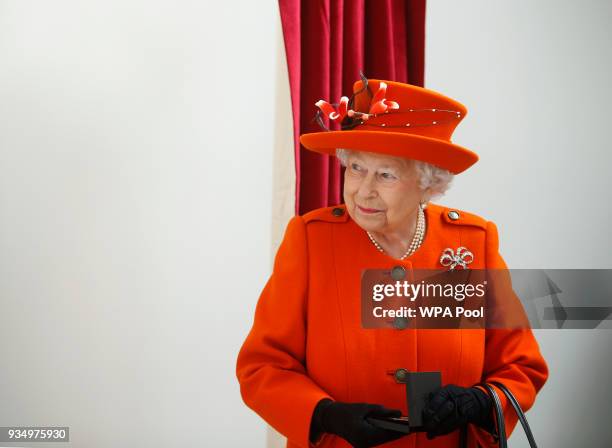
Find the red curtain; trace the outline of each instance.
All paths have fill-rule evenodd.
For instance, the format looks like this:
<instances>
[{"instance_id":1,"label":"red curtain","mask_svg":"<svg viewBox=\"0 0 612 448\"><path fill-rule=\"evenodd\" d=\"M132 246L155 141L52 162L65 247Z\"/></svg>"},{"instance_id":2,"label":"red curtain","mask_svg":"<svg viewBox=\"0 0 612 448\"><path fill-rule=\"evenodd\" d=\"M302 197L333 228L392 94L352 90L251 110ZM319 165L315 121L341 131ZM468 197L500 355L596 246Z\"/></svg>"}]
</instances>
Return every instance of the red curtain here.
<instances>
[{"instance_id":1,"label":"red curtain","mask_svg":"<svg viewBox=\"0 0 612 448\"><path fill-rule=\"evenodd\" d=\"M353 83L358 80L360 69L367 78L392 80L423 86L424 60L425 0L279 0L280 11L289 75L294 126L296 173L296 213L302 214L316 208L339 204L342 200L342 177L341 168L336 158L308 151L301 147L298 136L303 133L321 130L313 119L316 112L315 102L322 99L332 103L338 101L342 95L351 96ZM337 124L332 124L330 129L337 129Z\"/></svg>"}]
</instances>

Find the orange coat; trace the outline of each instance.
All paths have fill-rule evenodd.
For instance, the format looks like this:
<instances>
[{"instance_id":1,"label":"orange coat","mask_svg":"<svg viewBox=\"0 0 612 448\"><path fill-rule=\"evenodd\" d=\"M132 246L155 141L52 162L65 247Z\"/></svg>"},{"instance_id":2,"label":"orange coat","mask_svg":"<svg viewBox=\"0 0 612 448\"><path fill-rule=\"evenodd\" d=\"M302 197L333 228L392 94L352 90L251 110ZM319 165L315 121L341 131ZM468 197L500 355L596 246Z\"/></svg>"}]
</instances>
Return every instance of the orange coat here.
<instances>
[{"instance_id":1,"label":"orange coat","mask_svg":"<svg viewBox=\"0 0 612 448\"><path fill-rule=\"evenodd\" d=\"M407 412L405 385L396 382L393 374L398 367L414 371L442 371L442 385L452 383L466 388L480 381L500 381L516 395L524 411L530 408L548 376L548 368L531 330L437 329L431 330L362 329L361 324L360 275L363 268L391 268L401 264L406 270L440 268L440 255L445 248L467 247L475 256L470 269L505 268L505 264L498 251L498 237L495 223L459 210L459 219L453 220L448 214L452 209L430 203L426 209L427 228L423 244L412 256L400 261L378 251L363 230L350 218L344 206L324 208L291 218L275 258L273 271L257 303L253 326L238 354L236 372L244 402L287 439L287 448L309 447L309 429L313 410L318 401L327 397L337 401L374 403ZM381 446L387 447L424 448L459 447L459 431L427 441L425 433L411 434ZM469 447L496 447L492 437L483 430L469 424ZM508 437L516 425L517 419L505 396L499 391L504 409ZM317 443L318 448L349 447L348 443L337 436L326 434Z\"/></svg>"}]
</instances>

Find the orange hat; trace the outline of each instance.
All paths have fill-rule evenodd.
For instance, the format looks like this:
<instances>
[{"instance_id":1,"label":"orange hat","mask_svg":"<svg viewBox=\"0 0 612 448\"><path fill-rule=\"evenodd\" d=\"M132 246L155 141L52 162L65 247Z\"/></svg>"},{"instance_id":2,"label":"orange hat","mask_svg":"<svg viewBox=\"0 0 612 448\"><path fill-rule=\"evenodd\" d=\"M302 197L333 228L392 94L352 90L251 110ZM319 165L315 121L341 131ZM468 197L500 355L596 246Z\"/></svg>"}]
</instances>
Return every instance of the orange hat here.
<instances>
[{"instance_id":1,"label":"orange hat","mask_svg":"<svg viewBox=\"0 0 612 448\"><path fill-rule=\"evenodd\" d=\"M424 161L450 171L455 174L463 172L478 160L477 154L451 142L452 132L467 113L466 107L454 100L434 91L420 87L392 81L370 80L364 77L353 85L353 95L350 100L343 96L338 104L330 104L320 99L316 104L319 109L316 118L320 125L327 130L322 117L326 117L331 121L341 123L341 130L308 133L301 135L300 140L304 147L315 152L335 155L336 148L341 148L365 151Z\"/></svg>"}]
</instances>

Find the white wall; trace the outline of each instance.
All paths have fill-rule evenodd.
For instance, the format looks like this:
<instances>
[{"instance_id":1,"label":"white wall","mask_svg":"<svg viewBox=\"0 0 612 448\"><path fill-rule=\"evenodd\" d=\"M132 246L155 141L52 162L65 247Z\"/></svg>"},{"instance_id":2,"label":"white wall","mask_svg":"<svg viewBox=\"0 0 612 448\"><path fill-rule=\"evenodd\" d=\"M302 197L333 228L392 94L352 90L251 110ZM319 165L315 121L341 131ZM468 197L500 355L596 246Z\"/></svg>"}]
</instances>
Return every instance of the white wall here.
<instances>
[{"instance_id":1,"label":"white wall","mask_svg":"<svg viewBox=\"0 0 612 448\"><path fill-rule=\"evenodd\" d=\"M0 379L0 425L59 425L71 427L71 447L186 446L265 446L266 429L260 418L242 404L234 371L236 355L251 323L255 301L269 274L277 21L277 3L240 0L226 4L210 1L1 1L0 9Z\"/></svg>"},{"instance_id":2,"label":"white wall","mask_svg":"<svg viewBox=\"0 0 612 448\"><path fill-rule=\"evenodd\" d=\"M612 65L612 3L604 0L580 2L551 0L490 1L486 0L456 1L432 0L427 4L426 86L455 98L468 106L468 115L456 131L454 141L476 151L481 158L477 165L457 178L450 192L440 202L477 213L497 223L500 233L500 249L509 266L515 268L612 268L612 239L609 235L612 207L610 203L612 153L609 144ZM612 371L611 330L535 330L550 369L550 377L528 415L540 446L568 447L583 446L612 446L612 428L608 423L612 409L612 390L608 385ZM512 436L512 447L528 446L523 434Z\"/></svg>"}]
</instances>

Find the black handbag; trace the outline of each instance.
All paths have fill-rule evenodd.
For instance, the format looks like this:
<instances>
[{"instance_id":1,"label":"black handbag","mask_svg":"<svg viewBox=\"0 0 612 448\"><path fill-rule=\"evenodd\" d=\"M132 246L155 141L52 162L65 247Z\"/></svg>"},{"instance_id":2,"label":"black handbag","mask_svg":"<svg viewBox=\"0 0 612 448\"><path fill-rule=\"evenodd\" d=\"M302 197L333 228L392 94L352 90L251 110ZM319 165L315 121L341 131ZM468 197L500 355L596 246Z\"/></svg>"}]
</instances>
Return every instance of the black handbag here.
<instances>
[{"instance_id":1,"label":"black handbag","mask_svg":"<svg viewBox=\"0 0 612 448\"><path fill-rule=\"evenodd\" d=\"M497 393L491 384L497 386L506 395L508 402L512 405L525 432L531 448L537 448L537 446L530 427L524 413L515 397L505 385L495 381L488 383L479 383L475 386L481 386L485 388L492 400L496 421L496 426L497 434L493 436L499 444L499 448L507 448L507 441L505 424L501 402ZM460 448L467 448L467 426L461 427L460 442Z\"/></svg>"}]
</instances>

